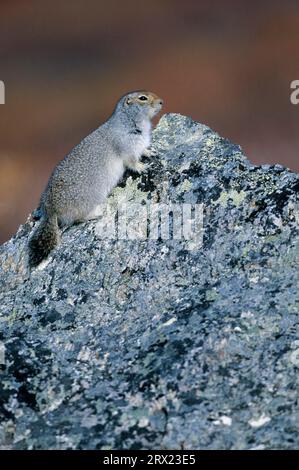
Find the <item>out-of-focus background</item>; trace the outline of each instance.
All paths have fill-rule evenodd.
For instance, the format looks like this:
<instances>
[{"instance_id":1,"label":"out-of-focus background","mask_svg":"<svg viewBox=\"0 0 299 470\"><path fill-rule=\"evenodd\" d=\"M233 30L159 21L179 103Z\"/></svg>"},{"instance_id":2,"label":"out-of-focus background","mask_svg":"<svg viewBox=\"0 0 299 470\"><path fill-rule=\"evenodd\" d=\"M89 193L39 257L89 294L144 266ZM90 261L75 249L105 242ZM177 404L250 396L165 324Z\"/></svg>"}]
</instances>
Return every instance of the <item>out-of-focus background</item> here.
<instances>
[{"instance_id":1,"label":"out-of-focus background","mask_svg":"<svg viewBox=\"0 0 299 470\"><path fill-rule=\"evenodd\" d=\"M177 112L189 115L215 129L222 135L241 145L248 156L255 163L281 163L295 170L299 170L299 107L290 103L290 82L299 78L299 1L253 0L249 1L217 0L141 0L0 0L0 79L6 84L6 104L0 106L0 243L8 239L36 206L41 192L54 166L72 147L110 115L116 101L124 92L142 88L150 89L165 99L165 112Z\"/></svg>"}]
</instances>

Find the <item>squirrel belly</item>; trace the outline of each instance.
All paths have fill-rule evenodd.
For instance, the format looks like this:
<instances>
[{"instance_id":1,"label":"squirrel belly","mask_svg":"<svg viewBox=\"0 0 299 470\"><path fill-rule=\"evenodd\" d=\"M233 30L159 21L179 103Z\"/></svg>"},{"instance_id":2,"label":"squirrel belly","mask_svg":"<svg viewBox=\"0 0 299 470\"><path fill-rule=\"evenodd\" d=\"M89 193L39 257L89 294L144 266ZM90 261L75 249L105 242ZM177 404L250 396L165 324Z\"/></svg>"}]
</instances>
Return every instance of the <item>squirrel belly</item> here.
<instances>
[{"instance_id":1,"label":"squirrel belly","mask_svg":"<svg viewBox=\"0 0 299 470\"><path fill-rule=\"evenodd\" d=\"M125 169L124 163L122 159L116 158L118 159L111 159L109 166L106 170L105 192L103 192L103 184L101 194L97 193L94 195L92 208L85 213L82 217L86 221L94 219L99 217L102 213L102 204L113 189L117 185L124 175Z\"/></svg>"},{"instance_id":2,"label":"squirrel belly","mask_svg":"<svg viewBox=\"0 0 299 470\"><path fill-rule=\"evenodd\" d=\"M67 226L88 220L97 216L98 208L122 178L126 167L138 172L142 171L142 164L138 161L148 149L151 141L151 120L160 110L162 106L162 100L154 93L143 91L136 91L123 96L118 102L112 115L107 121L85 138L56 166L41 197L39 208L42 214L41 220L28 241L28 262L30 268L34 268L47 257L60 241L60 227Z\"/></svg>"}]
</instances>

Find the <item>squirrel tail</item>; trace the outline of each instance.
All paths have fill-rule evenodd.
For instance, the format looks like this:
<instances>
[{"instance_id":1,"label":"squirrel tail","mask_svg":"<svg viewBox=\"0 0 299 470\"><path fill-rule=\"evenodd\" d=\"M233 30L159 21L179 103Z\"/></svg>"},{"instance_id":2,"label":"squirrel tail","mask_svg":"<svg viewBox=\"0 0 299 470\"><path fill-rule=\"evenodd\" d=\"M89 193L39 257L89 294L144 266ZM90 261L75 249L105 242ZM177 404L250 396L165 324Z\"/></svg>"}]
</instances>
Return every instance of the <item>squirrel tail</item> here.
<instances>
[{"instance_id":1,"label":"squirrel tail","mask_svg":"<svg viewBox=\"0 0 299 470\"><path fill-rule=\"evenodd\" d=\"M28 255L29 267L32 268L36 267L39 263L47 257L52 250L56 247L59 242L59 229L56 215L50 216L45 214L42 219L39 225L35 230L28 243L28 248L29 252Z\"/></svg>"}]
</instances>

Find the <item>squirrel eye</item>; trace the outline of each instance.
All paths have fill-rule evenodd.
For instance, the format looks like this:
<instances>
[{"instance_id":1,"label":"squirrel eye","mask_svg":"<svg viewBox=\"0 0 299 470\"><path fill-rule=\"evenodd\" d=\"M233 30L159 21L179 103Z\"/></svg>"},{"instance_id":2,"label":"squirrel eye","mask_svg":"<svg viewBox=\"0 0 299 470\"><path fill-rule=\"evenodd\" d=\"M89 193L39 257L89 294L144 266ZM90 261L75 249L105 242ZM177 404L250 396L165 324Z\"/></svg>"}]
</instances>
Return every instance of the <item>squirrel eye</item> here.
<instances>
[{"instance_id":1,"label":"squirrel eye","mask_svg":"<svg viewBox=\"0 0 299 470\"><path fill-rule=\"evenodd\" d=\"M148 100L148 99L145 95L141 95L140 97L139 95L139 100L144 101Z\"/></svg>"}]
</instances>

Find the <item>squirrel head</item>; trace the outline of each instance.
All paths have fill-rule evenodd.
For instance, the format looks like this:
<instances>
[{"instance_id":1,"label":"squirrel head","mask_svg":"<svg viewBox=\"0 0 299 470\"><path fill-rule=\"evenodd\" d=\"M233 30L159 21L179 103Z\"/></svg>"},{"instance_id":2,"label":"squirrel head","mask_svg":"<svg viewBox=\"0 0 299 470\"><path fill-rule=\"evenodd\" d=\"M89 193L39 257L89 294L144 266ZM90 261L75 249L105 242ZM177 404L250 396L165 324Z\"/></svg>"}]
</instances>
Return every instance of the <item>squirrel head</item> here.
<instances>
[{"instance_id":1,"label":"squirrel head","mask_svg":"<svg viewBox=\"0 0 299 470\"><path fill-rule=\"evenodd\" d=\"M117 105L118 110L120 108L127 114L131 117L137 120L152 119L161 109L163 104L163 100L155 94L151 92L145 91L135 91L127 94L120 99Z\"/></svg>"}]
</instances>

